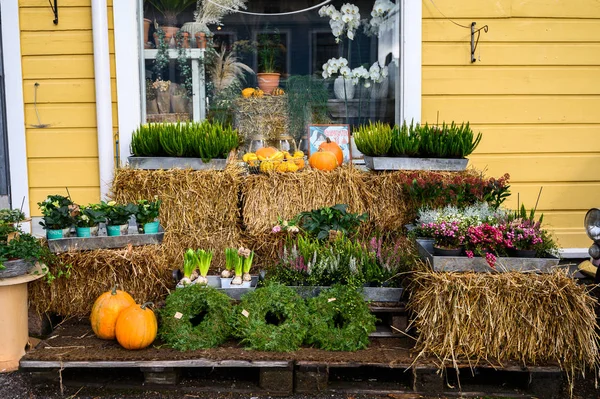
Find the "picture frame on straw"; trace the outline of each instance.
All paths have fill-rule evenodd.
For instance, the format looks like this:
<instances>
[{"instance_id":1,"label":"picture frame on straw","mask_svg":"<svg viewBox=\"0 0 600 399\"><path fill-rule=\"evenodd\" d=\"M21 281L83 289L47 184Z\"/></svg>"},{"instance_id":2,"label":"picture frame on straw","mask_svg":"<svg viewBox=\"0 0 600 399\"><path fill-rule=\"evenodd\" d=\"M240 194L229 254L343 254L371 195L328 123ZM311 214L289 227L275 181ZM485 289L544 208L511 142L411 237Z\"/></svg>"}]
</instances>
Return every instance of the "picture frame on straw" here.
<instances>
[{"instance_id":1,"label":"picture frame on straw","mask_svg":"<svg viewBox=\"0 0 600 399\"><path fill-rule=\"evenodd\" d=\"M308 126L308 156L318 151L320 145L328 138L339 145L343 153L343 162L346 163L351 161L352 157L351 147L350 128L348 124L312 124Z\"/></svg>"}]
</instances>

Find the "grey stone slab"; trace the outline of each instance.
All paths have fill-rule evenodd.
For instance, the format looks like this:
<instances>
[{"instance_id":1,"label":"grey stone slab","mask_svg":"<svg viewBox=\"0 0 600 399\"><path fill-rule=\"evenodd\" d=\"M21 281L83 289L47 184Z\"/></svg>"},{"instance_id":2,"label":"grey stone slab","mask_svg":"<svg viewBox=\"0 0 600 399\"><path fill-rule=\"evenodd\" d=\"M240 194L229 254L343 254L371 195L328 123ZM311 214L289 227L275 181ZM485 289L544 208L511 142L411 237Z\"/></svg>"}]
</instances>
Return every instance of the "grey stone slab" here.
<instances>
[{"instance_id":1,"label":"grey stone slab","mask_svg":"<svg viewBox=\"0 0 600 399\"><path fill-rule=\"evenodd\" d=\"M152 245L162 244L164 236L164 230L160 226L158 234L139 234L136 226L129 226L128 235L107 237L105 227L101 227L97 237L72 237L52 240L48 240L48 245L51 251L57 253L72 251L78 251L102 249L108 249L123 248L129 245L135 246Z\"/></svg>"},{"instance_id":2,"label":"grey stone slab","mask_svg":"<svg viewBox=\"0 0 600 399\"><path fill-rule=\"evenodd\" d=\"M364 159L366 167L372 170L426 170L449 171L461 171L465 170L469 160L465 158L461 159L425 158L395 157L376 157L364 156Z\"/></svg>"},{"instance_id":3,"label":"grey stone slab","mask_svg":"<svg viewBox=\"0 0 600 399\"><path fill-rule=\"evenodd\" d=\"M465 256L460 256L456 257L450 256L433 256L433 240L421 240L417 239L417 248L422 259L430 264L434 271L459 272L502 272L515 271L524 272L547 273L551 272L557 268L559 262L558 258L549 256L544 258L528 258L506 257L499 257L496 262L495 269L492 269L484 258L480 257L469 258Z\"/></svg>"},{"instance_id":4,"label":"grey stone slab","mask_svg":"<svg viewBox=\"0 0 600 399\"><path fill-rule=\"evenodd\" d=\"M206 170L221 170L225 169L226 163L226 159L213 159L207 163L203 162L201 158L169 157L128 157L129 166L135 169L153 170L170 169L176 168L181 169Z\"/></svg>"},{"instance_id":5,"label":"grey stone slab","mask_svg":"<svg viewBox=\"0 0 600 399\"><path fill-rule=\"evenodd\" d=\"M0 279L9 278L20 276L25 274L35 266L30 262L26 261L22 259L17 259L15 260L7 261L3 262L5 269L0 270Z\"/></svg>"}]
</instances>

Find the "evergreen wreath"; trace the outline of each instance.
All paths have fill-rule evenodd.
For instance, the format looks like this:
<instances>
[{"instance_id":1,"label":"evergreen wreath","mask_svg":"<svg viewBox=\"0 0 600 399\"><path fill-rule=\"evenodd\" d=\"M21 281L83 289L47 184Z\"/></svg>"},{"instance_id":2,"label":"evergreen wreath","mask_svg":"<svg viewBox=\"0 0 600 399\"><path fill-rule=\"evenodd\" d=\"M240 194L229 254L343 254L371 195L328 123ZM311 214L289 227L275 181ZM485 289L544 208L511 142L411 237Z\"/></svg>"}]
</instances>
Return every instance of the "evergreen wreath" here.
<instances>
[{"instance_id":1,"label":"evergreen wreath","mask_svg":"<svg viewBox=\"0 0 600 399\"><path fill-rule=\"evenodd\" d=\"M229 322L233 311L231 300L227 295L214 288L195 284L175 291L166 298L166 305L160 312L162 322L159 332L160 336L168 345L177 350L184 351L210 348L215 347L223 343L231 336L232 330Z\"/></svg>"},{"instance_id":2,"label":"evergreen wreath","mask_svg":"<svg viewBox=\"0 0 600 399\"><path fill-rule=\"evenodd\" d=\"M234 334L241 339L241 343L253 350L287 352L297 350L303 342L307 332L309 315L304 301L294 290L279 284L271 283L244 296L236 310L233 318Z\"/></svg>"},{"instance_id":3,"label":"evergreen wreath","mask_svg":"<svg viewBox=\"0 0 600 399\"><path fill-rule=\"evenodd\" d=\"M366 348L369 343L368 335L376 330L375 325L376 317L372 315L367 304L364 300L361 293L354 288L341 285L335 285L330 289L321 292L319 296L309 299L308 303L309 313L313 316L307 336L307 343L312 344L321 349L333 351L354 351Z\"/></svg>"}]
</instances>

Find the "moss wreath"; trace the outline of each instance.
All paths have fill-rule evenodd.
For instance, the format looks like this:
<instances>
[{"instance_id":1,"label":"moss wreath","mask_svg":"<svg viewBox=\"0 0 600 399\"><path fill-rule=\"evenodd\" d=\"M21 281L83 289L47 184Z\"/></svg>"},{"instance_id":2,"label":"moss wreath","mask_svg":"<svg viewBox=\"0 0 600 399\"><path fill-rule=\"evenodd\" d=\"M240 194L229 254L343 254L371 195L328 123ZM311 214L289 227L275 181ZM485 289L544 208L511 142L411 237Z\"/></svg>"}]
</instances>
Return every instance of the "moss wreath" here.
<instances>
[{"instance_id":1,"label":"moss wreath","mask_svg":"<svg viewBox=\"0 0 600 399\"><path fill-rule=\"evenodd\" d=\"M271 283L246 295L242 299L236 310L233 318L234 334L241 339L241 343L253 350L287 352L297 350L303 342L307 332L309 315L304 301L294 290L279 284Z\"/></svg>"},{"instance_id":2,"label":"moss wreath","mask_svg":"<svg viewBox=\"0 0 600 399\"><path fill-rule=\"evenodd\" d=\"M168 296L166 300L166 305L160 312L162 322L159 331L160 336L168 345L177 350L184 351L210 348L215 347L223 343L231 336L232 330L229 322L233 311L231 300L227 295L211 287L196 285L192 285L185 288L179 289Z\"/></svg>"},{"instance_id":3,"label":"moss wreath","mask_svg":"<svg viewBox=\"0 0 600 399\"><path fill-rule=\"evenodd\" d=\"M321 349L333 351L354 351L366 348L369 343L369 334L375 331L376 317L372 315L360 292L349 286L335 285L331 289L321 292L319 296L309 299L308 304L309 312L313 316L307 336L307 343L312 344Z\"/></svg>"}]
</instances>

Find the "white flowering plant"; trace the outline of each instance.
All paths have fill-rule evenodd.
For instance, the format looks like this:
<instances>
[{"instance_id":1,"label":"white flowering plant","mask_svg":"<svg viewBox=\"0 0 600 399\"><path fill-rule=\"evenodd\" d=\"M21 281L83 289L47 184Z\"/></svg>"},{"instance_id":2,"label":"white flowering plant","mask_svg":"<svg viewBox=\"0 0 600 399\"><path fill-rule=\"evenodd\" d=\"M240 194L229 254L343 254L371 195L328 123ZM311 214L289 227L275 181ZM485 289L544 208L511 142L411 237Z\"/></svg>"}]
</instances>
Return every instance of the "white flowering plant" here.
<instances>
[{"instance_id":1,"label":"white flowering plant","mask_svg":"<svg viewBox=\"0 0 600 399\"><path fill-rule=\"evenodd\" d=\"M318 12L320 17L329 17L330 19L329 23L333 34L336 39L336 43L340 43L342 37L345 34L348 39L353 40L355 36L355 32L361 24L359 8L353 4L347 3L342 5L339 11L332 5L329 5L321 7Z\"/></svg>"},{"instance_id":2,"label":"white flowering plant","mask_svg":"<svg viewBox=\"0 0 600 399\"><path fill-rule=\"evenodd\" d=\"M342 78L351 80L353 85L357 85L362 82L365 88L371 87L371 83L381 83L389 74L387 66L383 66L377 61L371 65L368 71L365 66L360 66L351 70L348 65L349 63L347 59L341 57L339 58L332 58L323 65L322 77L325 79L329 78L338 73Z\"/></svg>"},{"instance_id":3,"label":"white flowering plant","mask_svg":"<svg viewBox=\"0 0 600 399\"><path fill-rule=\"evenodd\" d=\"M380 28L383 23L390 12L394 9L396 5L389 0L376 0L374 4L373 8L371 12L371 19L368 21L365 20L364 27L365 33L368 35L374 35L379 36L380 32Z\"/></svg>"}]
</instances>

